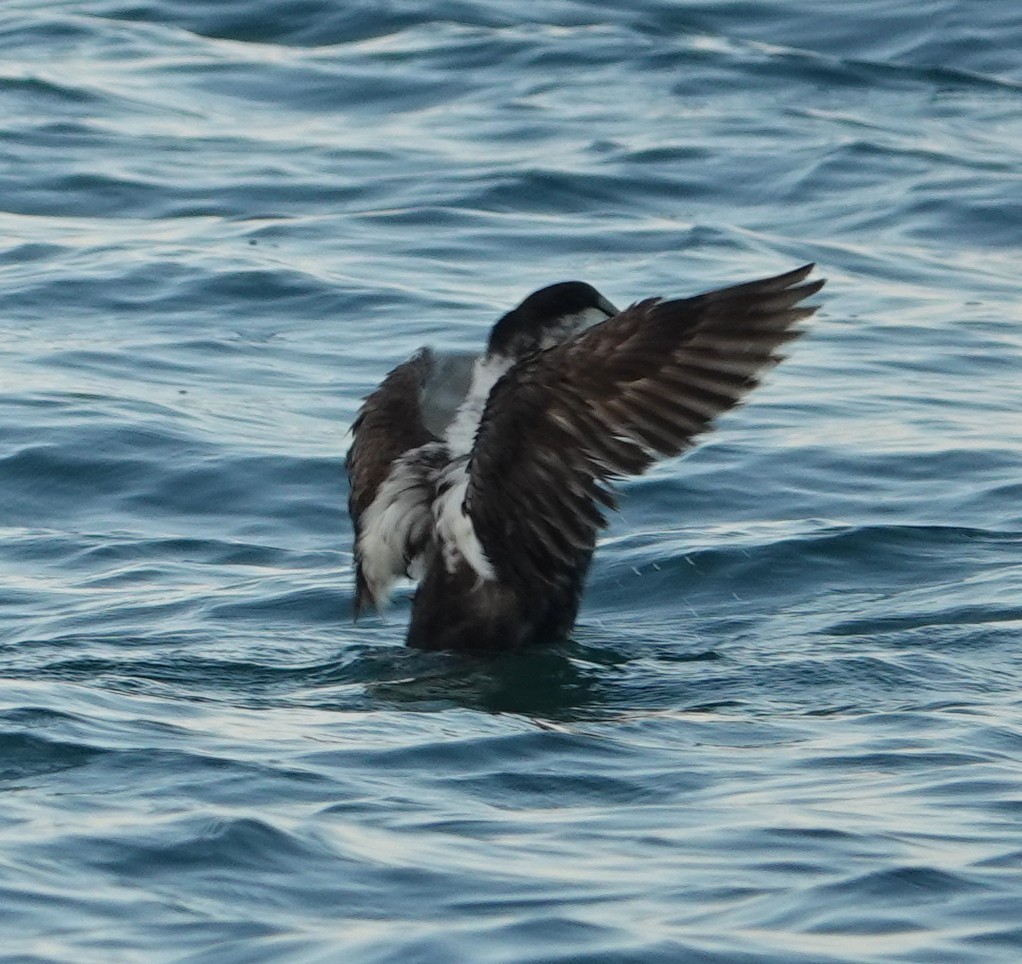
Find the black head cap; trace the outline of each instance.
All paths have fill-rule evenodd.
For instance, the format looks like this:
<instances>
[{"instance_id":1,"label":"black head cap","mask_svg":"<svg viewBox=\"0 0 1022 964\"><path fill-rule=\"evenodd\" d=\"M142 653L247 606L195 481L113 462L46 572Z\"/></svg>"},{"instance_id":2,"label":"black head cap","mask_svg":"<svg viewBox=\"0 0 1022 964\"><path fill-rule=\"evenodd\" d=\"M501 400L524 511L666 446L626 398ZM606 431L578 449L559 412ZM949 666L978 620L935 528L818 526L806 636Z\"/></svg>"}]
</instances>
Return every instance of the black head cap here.
<instances>
[{"instance_id":1,"label":"black head cap","mask_svg":"<svg viewBox=\"0 0 1022 964\"><path fill-rule=\"evenodd\" d=\"M498 320L492 330L488 346L488 353L520 357L565 341L580 331L618 313L617 309L591 285L576 280L548 286L529 295L518 306Z\"/></svg>"}]
</instances>

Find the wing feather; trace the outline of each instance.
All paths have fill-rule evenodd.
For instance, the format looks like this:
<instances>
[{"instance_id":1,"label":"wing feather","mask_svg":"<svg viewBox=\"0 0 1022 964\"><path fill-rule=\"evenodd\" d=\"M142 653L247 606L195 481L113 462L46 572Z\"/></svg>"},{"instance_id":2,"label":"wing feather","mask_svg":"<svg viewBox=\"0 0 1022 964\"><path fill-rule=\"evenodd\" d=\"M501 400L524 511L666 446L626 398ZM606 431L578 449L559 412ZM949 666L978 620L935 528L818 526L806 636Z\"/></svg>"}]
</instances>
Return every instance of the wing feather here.
<instances>
[{"instance_id":1,"label":"wing feather","mask_svg":"<svg viewBox=\"0 0 1022 964\"><path fill-rule=\"evenodd\" d=\"M346 457L346 468L349 480L349 508L355 524L371 503L395 459L412 449L437 439L426 429L421 408L422 387L433 369L433 353L428 349L422 349L408 360L395 367L365 400L352 425L353 440Z\"/></svg>"},{"instance_id":2,"label":"wing feather","mask_svg":"<svg viewBox=\"0 0 1022 964\"><path fill-rule=\"evenodd\" d=\"M780 348L801 334L797 324L817 311L800 303L821 289L823 281L805 282L814 265L806 265L796 271L679 300L645 299L567 342L522 360L494 386L484 411L472 453L465 507L488 557L503 578L514 578L527 586L565 582L606 521L601 509L615 507L611 482L644 471L658 458L676 455L689 448L720 414L734 407L757 384L763 372L781 360Z\"/></svg>"},{"instance_id":3,"label":"wing feather","mask_svg":"<svg viewBox=\"0 0 1022 964\"><path fill-rule=\"evenodd\" d=\"M367 601L382 604L388 584L406 571L412 558L422 547L414 544L422 541L430 520L428 492L417 491L424 476L413 464L396 477L391 473L402 458L438 440L426 427L421 406L422 388L434 369L434 355L429 349L424 349L392 370L365 400L352 426L353 439L345 461L349 482L349 510L355 529L356 584L354 610L356 619ZM388 505L375 502L382 489Z\"/></svg>"}]
</instances>

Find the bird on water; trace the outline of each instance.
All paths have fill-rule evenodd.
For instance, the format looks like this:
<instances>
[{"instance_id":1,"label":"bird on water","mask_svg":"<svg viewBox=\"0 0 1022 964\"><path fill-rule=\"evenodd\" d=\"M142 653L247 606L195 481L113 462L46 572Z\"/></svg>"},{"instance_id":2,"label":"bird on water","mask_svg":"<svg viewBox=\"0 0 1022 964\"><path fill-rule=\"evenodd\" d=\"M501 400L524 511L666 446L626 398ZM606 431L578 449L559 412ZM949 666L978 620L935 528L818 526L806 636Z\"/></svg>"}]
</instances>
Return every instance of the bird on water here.
<instances>
[{"instance_id":1,"label":"bird on water","mask_svg":"<svg viewBox=\"0 0 1022 964\"><path fill-rule=\"evenodd\" d=\"M369 604L381 611L399 577L416 580L407 643L418 648L497 652L565 637L575 622L599 531L607 525L605 510L615 508L613 482L644 471L656 460L681 454L756 385L764 371L782 359L779 349L802 333L797 323L817 310L801 303L821 289L823 280L807 281L813 264L787 273L678 300L644 299L620 311L588 283L566 281L534 292L494 324L485 351L477 356L423 349L392 370L366 399L352 426L353 440L346 459L355 542L355 617Z\"/></svg>"}]
</instances>

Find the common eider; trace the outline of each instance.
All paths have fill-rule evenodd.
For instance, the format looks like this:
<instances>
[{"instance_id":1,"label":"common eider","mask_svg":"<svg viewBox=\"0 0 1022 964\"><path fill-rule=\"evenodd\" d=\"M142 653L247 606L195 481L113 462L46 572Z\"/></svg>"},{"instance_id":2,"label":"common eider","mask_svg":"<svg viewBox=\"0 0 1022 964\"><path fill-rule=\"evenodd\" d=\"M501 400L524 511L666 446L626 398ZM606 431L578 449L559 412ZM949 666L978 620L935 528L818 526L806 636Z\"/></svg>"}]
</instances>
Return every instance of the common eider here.
<instances>
[{"instance_id":1,"label":"common eider","mask_svg":"<svg viewBox=\"0 0 1022 964\"><path fill-rule=\"evenodd\" d=\"M690 448L718 415L734 407L755 386L764 370L781 360L778 350L801 333L796 324L817 309L800 303L820 290L824 281L805 282L814 266L680 300L645 299L620 312L589 283L565 282L536 291L496 322L481 356L447 354L424 348L391 371L366 399L352 426L353 440L346 459L355 537L355 617L369 604L382 610L398 577L416 579L407 643L418 648L497 652L564 637L575 623L598 532L608 524L603 511L616 507L612 483Z\"/></svg>"}]
</instances>

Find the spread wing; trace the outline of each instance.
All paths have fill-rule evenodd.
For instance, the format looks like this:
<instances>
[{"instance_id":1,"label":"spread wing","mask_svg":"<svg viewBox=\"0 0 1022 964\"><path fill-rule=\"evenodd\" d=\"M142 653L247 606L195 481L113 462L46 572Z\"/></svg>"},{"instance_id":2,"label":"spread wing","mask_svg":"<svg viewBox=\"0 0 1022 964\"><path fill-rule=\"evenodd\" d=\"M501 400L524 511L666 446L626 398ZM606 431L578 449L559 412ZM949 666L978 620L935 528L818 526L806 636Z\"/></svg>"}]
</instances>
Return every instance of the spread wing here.
<instances>
[{"instance_id":1,"label":"spread wing","mask_svg":"<svg viewBox=\"0 0 1022 964\"><path fill-rule=\"evenodd\" d=\"M601 509L615 507L610 481L644 471L658 458L677 455L691 446L716 416L734 407L757 384L761 373L781 359L777 349L800 334L795 324L817 310L798 304L821 289L823 281L803 283L813 264L787 274L675 301L644 300L566 343L524 359L493 387L473 448L465 506L487 556L500 575L530 585L558 583L593 545L597 531L607 523Z\"/></svg>"},{"instance_id":2,"label":"spread wing","mask_svg":"<svg viewBox=\"0 0 1022 964\"><path fill-rule=\"evenodd\" d=\"M423 385L432 373L434 362L432 351L424 349L391 371L376 390L367 397L352 426L353 440L345 460L349 483L349 510L355 529L356 587L354 609L356 619L367 600L376 603L382 602L391 582L406 571L411 555L410 543L429 524L429 493L418 491L416 473L402 473L400 478L394 479L394 467L406 455L437 440L425 425L421 404Z\"/></svg>"},{"instance_id":3,"label":"spread wing","mask_svg":"<svg viewBox=\"0 0 1022 964\"><path fill-rule=\"evenodd\" d=\"M349 511L357 527L362 515L373 501L380 486L389 473L392 461L410 450L437 439L426 429L421 408L422 387L432 371L433 363L431 350L423 349L411 358L394 368L365 400L351 427L353 441L348 451L345 465L349 480Z\"/></svg>"}]
</instances>

